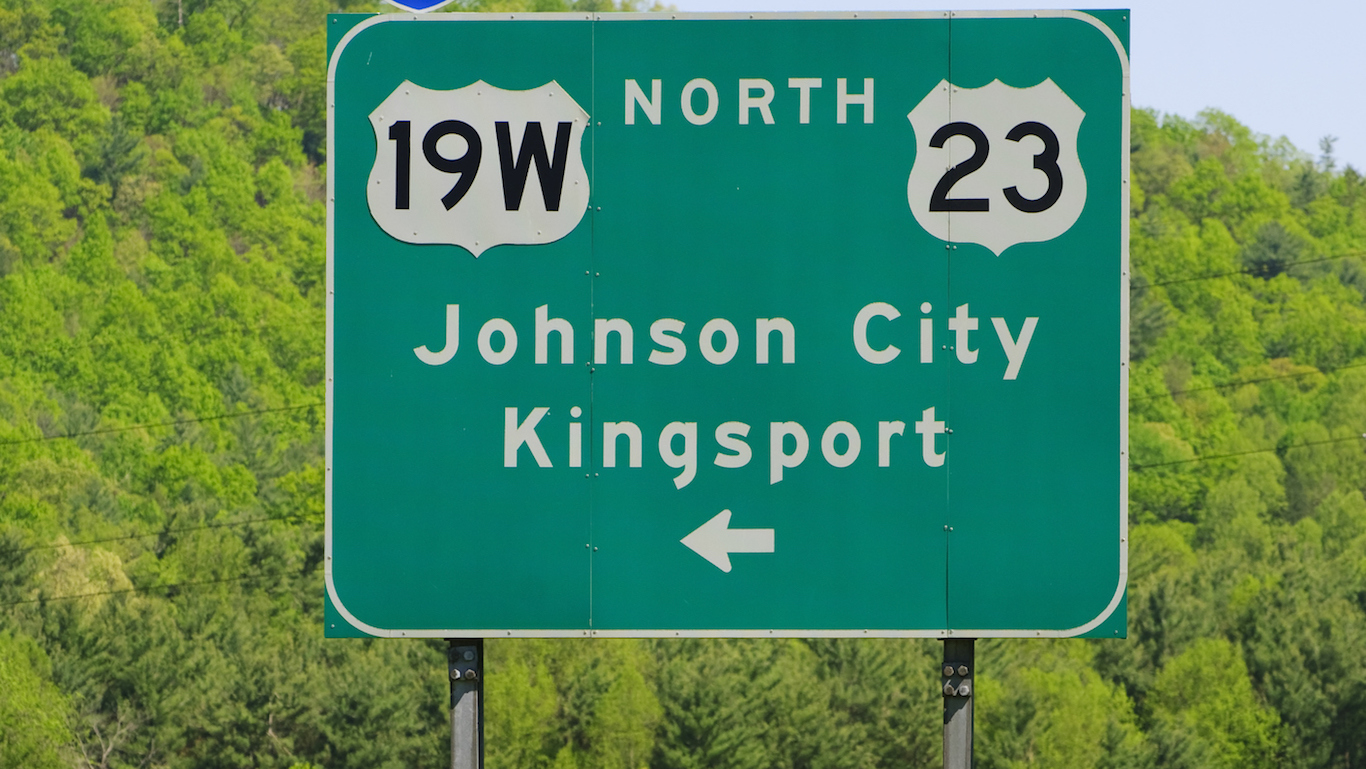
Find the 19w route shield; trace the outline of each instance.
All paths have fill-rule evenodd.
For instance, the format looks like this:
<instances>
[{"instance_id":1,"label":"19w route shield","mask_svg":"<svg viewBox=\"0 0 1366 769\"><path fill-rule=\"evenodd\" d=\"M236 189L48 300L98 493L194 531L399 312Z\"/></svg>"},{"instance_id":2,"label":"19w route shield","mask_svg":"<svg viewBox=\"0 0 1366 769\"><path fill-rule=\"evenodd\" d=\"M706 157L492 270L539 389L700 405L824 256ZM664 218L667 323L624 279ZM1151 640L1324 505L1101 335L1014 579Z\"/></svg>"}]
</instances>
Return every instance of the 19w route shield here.
<instances>
[{"instance_id":1,"label":"19w route shield","mask_svg":"<svg viewBox=\"0 0 1366 769\"><path fill-rule=\"evenodd\" d=\"M328 432L327 629L337 636L1123 636L1126 574L1127 242L1127 19L1121 12L1014 14L647 15L334 17L329 86Z\"/></svg>"},{"instance_id":2,"label":"19w route shield","mask_svg":"<svg viewBox=\"0 0 1366 769\"><path fill-rule=\"evenodd\" d=\"M445 243L462 247L476 257L493 246L509 244L546 244L562 238L576 227L586 211L590 190L581 147L589 116L559 84L553 81L533 90L511 91L481 81L450 91L435 91L405 80L370 115L378 147L366 190L371 215L387 234L399 241L418 244Z\"/></svg>"}]
</instances>

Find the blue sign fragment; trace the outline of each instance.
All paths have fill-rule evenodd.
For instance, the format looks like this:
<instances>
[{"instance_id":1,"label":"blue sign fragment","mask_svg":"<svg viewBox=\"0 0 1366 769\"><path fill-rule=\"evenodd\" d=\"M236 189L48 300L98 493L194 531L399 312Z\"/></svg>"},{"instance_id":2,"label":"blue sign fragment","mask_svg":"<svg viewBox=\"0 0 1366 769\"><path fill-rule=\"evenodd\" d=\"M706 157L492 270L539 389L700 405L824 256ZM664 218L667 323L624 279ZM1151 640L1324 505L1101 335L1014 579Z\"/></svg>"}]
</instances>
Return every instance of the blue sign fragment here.
<instances>
[{"instance_id":1,"label":"blue sign fragment","mask_svg":"<svg viewBox=\"0 0 1366 769\"><path fill-rule=\"evenodd\" d=\"M401 9L415 13L423 13L434 10L448 4L454 0L384 0L387 2Z\"/></svg>"}]
</instances>

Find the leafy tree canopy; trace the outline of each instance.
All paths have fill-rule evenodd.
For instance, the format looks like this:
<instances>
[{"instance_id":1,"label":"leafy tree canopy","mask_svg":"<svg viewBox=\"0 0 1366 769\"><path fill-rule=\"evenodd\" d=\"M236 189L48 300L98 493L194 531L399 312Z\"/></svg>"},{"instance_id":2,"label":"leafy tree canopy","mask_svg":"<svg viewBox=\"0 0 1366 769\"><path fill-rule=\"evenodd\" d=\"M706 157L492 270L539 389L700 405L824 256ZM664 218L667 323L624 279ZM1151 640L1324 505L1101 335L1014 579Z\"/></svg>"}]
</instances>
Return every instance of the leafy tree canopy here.
<instances>
[{"instance_id":1,"label":"leafy tree canopy","mask_svg":"<svg viewBox=\"0 0 1366 769\"><path fill-rule=\"evenodd\" d=\"M325 641L321 638L324 338L325 12L381 10L372 1L122 0L10 0L0 14L0 413L0 766L203 767L397 767L442 765L448 752L447 685L441 644L416 641ZM1349 766L1366 752L1366 393L1366 178L1333 162L1330 142L1318 160L1211 110L1191 120L1140 109L1132 113L1130 637L1127 641L995 641L979 647L978 759L982 767ZM934 766L941 759L937 643L809 639L774 641L489 641L487 730L490 765L543 768ZM594 0L464 0L450 10L612 10L645 6Z\"/></svg>"}]
</instances>

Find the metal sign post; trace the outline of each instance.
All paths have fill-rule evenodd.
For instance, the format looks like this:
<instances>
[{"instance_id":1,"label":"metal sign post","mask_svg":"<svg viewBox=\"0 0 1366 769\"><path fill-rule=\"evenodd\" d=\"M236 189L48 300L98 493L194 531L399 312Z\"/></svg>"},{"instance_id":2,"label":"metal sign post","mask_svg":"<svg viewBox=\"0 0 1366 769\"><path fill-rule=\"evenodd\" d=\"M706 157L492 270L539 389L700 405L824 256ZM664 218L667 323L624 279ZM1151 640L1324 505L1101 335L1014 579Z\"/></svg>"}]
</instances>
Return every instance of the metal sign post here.
<instances>
[{"instance_id":1,"label":"metal sign post","mask_svg":"<svg viewBox=\"0 0 1366 769\"><path fill-rule=\"evenodd\" d=\"M945 769L970 769L973 765L973 697L975 693L972 678L975 672L974 661L974 639L955 639L944 640L944 660L941 672L944 701L944 723L943 744Z\"/></svg>"},{"instance_id":2,"label":"metal sign post","mask_svg":"<svg viewBox=\"0 0 1366 769\"><path fill-rule=\"evenodd\" d=\"M484 639L449 639L448 668L451 695L452 769L482 769L484 756L483 711L483 683Z\"/></svg>"}]
</instances>

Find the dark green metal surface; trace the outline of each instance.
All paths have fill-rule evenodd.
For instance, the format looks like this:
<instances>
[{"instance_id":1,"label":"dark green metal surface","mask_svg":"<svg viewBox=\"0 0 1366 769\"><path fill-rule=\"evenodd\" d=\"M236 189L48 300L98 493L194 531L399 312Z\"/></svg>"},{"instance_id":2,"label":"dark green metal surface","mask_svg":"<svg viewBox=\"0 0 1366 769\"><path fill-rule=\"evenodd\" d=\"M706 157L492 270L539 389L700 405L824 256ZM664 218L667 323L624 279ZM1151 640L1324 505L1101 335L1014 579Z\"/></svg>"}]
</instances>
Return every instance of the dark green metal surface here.
<instances>
[{"instance_id":1,"label":"dark green metal surface","mask_svg":"<svg viewBox=\"0 0 1366 769\"><path fill-rule=\"evenodd\" d=\"M956 18L930 15L901 19L460 20L387 17L334 44L331 162L328 573L327 635L750 634L943 635L1123 634L1123 604L1107 615L1123 584L1123 353L1125 64L1101 25L1077 18ZM514 92L557 82L592 118L580 148L592 187L589 209L572 233L549 245L498 245L475 258L461 246L400 243L375 224L364 192L378 150L369 115L405 80L433 90L455 90L480 80ZM945 242L921 228L907 203L907 179L918 149L907 114L944 79L961 88L1035 86L1050 77L1086 114L1077 142L1089 194L1076 224L1052 241L1013 244L999 256L978 244ZM774 552L736 553L724 572L679 542L723 509L732 511L731 529L773 529ZM536 430L554 467L540 468L524 448L514 469L503 465L505 408L524 418L536 406L550 409ZM660 431L672 422L696 423L696 477L679 489L658 448ZM561 365L553 336L548 364L533 363L534 312L541 305L574 326L574 364ZM1009 381L990 317L1040 318L1018 378ZM806 460L770 483L770 423L800 422L811 440ZM901 347L900 358L879 366L860 358L853 344L854 317L873 301L891 303L902 315L869 323L870 345ZM614 334L608 363L594 364L593 319L627 319L634 329L634 363L620 364ZM774 84L773 124L738 122L737 79L764 78ZM625 125L623 83L662 80L662 120ZM512 361L495 367L480 357L476 334L491 317L509 320L520 340ZM603 422L634 422L642 433L641 467L629 467L622 438L616 467L603 467ZM767 365L756 363L756 318L785 318L795 329L795 362L784 364L776 333ZM745 422L753 458L742 468L718 467L715 429L723 422ZM684 120L680 91L693 78L707 78L719 92L716 118L702 126ZM858 459L836 468L822 457L821 434L836 421L851 422L862 438ZM946 320L965 302L979 318L977 363L957 362ZM727 364L706 361L698 333L712 319L727 319L738 331L738 352ZM686 355L676 366L650 363L652 322L680 320ZM444 366L424 365L412 348L441 348L447 304L460 304L460 351ZM865 77L876 79L875 120L869 125L856 105L836 123L836 77L861 93ZM953 432L937 439L945 466L926 466L914 424L930 406ZM879 421L904 421L887 467L879 466ZM800 124L794 77L823 78L810 95L810 122ZM919 363L920 318L934 322L935 361ZM570 421L583 424L583 467L569 467Z\"/></svg>"}]
</instances>

